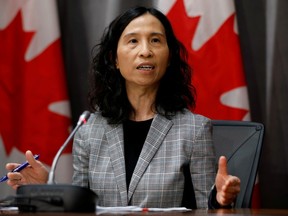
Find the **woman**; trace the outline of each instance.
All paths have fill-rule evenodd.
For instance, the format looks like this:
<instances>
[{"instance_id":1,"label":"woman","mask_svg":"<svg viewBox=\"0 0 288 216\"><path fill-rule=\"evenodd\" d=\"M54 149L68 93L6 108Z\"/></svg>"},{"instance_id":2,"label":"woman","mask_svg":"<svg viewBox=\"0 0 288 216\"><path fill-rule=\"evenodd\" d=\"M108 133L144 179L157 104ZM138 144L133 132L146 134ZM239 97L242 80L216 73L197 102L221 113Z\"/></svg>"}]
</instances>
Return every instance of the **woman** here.
<instances>
[{"instance_id":1,"label":"woman","mask_svg":"<svg viewBox=\"0 0 288 216\"><path fill-rule=\"evenodd\" d=\"M187 200L193 202L194 192L197 208L207 208L210 194L209 207L225 207L233 202L240 189L240 180L236 177L228 175L226 169L226 158L220 158L218 172L216 178L216 189L211 194L211 188L215 181L215 157L211 135L211 124L209 119L203 116L194 114L190 111L195 105L194 87L190 84L191 80L191 70L187 62L186 50L177 39L167 18L160 12L152 8L136 7L127 11L115 19L105 32L99 45L95 47L97 53L93 61L91 84L89 99L91 109L94 113L89 120L78 132L75 136L73 146L73 164L74 170L73 183L81 186L88 187L97 193L99 206L118 206L135 205L143 207L173 207L186 205ZM41 162L33 160L33 154L29 151L25 154L31 166L20 173L8 173L8 184L15 188L19 185L27 183L42 183L47 181L47 172ZM17 165L8 163L7 168L11 170ZM186 195L189 188L193 188L190 194ZM37 171L37 176L33 177Z\"/></svg>"}]
</instances>

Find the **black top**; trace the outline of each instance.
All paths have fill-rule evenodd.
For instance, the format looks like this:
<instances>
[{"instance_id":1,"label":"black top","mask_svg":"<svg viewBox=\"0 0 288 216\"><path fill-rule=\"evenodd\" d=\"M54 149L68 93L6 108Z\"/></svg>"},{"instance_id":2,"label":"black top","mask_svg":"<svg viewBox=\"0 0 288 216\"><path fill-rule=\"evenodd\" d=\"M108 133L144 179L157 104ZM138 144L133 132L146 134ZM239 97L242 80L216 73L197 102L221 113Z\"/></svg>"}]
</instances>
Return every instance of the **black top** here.
<instances>
[{"instance_id":1,"label":"black top","mask_svg":"<svg viewBox=\"0 0 288 216\"><path fill-rule=\"evenodd\" d=\"M153 119L148 119L150 120L142 121L134 121L128 120L123 123L124 137L124 153L125 159L126 175L126 179L127 189L129 186L131 178L139 157L147 135Z\"/></svg>"}]
</instances>

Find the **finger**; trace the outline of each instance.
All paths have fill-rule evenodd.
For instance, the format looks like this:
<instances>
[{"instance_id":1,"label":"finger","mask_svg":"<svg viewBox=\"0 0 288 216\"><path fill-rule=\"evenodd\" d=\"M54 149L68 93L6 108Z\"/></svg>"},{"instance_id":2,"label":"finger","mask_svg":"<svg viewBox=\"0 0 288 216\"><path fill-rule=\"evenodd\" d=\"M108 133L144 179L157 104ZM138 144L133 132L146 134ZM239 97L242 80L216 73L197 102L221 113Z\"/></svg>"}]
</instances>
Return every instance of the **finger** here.
<instances>
[{"instance_id":1,"label":"finger","mask_svg":"<svg viewBox=\"0 0 288 216\"><path fill-rule=\"evenodd\" d=\"M20 165L19 163L7 163L6 165L6 169L9 171L13 170L14 169Z\"/></svg>"},{"instance_id":2,"label":"finger","mask_svg":"<svg viewBox=\"0 0 288 216\"><path fill-rule=\"evenodd\" d=\"M30 166L34 167L38 167L40 166L36 159L34 157L33 153L29 150L27 150L25 154L27 160L30 165Z\"/></svg>"},{"instance_id":3,"label":"finger","mask_svg":"<svg viewBox=\"0 0 288 216\"><path fill-rule=\"evenodd\" d=\"M234 176L230 176L229 183L231 186L240 186L241 181L240 180L238 177Z\"/></svg>"},{"instance_id":4,"label":"finger","mask_svg":"<svg viewBox=\"0 0 288 216\"><path fill-rule=\"evenodd\" d=\"M218 174L224 175L228 175L227 160L225 156L220 156L218 163Z\"/></svg>"},{"instance_id":5,"label":"finger","mask_svg":"<svg viewBox=\"0 0 288 216\"><path fill-rule=\"evenodd\" d=\"M233 182L232 184L228 184L224 185L221 189L222 189L222 194L230 194L234 195L232 194L237 195L240 191L240 183L234 184Z\"/></svg>"},{"instance_id":6,"label":"finger","mask_svg":"<svg viewBox=\"0 0 288 216\"><path fill-rule=\"evenodd\" d=\"M21 173L17 172L11 172L7 173L7 175L8 179L12 181L16 181L22 179L23 177Z\"/></svg>"},{"instance_id":7,"label":"finger","mask_svg":"<svg viewBox=\"0 0 288 216\"><path fill-rule=\"evenodd\" d=\"M222 199L227 201L230 200L234 200L236 198L237 194L235 193L223 193L222 195Z\"/></svg>"},{"instance_id":8,"label":"finger","mask_svg":"<svg viewBox=\"0 0 288 216\"><path fill-rule=\"evenodd\" d=\"M228 178L227 178L225 183L226 187L240 187L240 183L241 183L239 178L238 177L229 175Z\"/></svg>"},{"instance_id":9,"label":"finger","mask_svg":"<svg viewBox=\"0 0 288 216\"><path fill-rule=\"evenodd\" d=\"M232 187L224 187L222 191L222 193L229 194L233 194L237 195L240 191L240 186L234 186Z\"/></svg>"},{"instance_id":10,"label":"finger","mask_svg":"<svg viewBox=\"0 0 288 216\"><path fill-rule=\"evenodd\" d=\"M227 193L223 192L221 193L217 193L217 194L216 198L218 203L221 205L226 206L224 205L228 205L235 201L236 197L237 197L237 193Z\"/></svg>"},{"instance_id":11,"label":"finger","mask_svg":"<svg viewBox=\"0 0 288 216\"><path fill-rule=\"evenodd\" d=\"M21 184L22 186L21 179L13 179L12 181L10 178L7 182L7 186L8 185L14 189L15 191Z\"/></svg>"}]
</instances>

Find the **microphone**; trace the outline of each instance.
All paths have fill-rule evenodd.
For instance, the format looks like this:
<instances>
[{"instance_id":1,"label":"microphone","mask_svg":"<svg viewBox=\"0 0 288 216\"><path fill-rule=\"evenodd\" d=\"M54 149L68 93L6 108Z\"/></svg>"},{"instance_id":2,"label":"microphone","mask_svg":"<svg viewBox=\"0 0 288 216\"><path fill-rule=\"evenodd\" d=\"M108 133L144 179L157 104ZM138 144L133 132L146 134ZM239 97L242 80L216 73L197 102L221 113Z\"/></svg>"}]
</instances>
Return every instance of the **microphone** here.
<instances>
[{"instance_id":1,"label":"microphone","mask_svg":"<svg viewBox=\"0 0 288 216\"><path fill-rule=\"evenodd\" d=\"M50 170L48 179L47 184L55 184L55 172L56 166L61 155L63 151L67 146L73 137L74 135L82 125L86 123L90 116L90 112L88 111L84 111L80 116L76 126L64 143L58 151L56 155L53 160L52 165Z\"/></svg>"},{"instance_id":2,"label":"microphone","mask_svg":"<svg viewBox=\"0 0 288 216\"><path fill-rule=\"evenodd\" d=\"M82 125L86 123L90 116L90 111L84 111L80 116L76 126L64 143L60 148L57 153L53 160L51 168L49 174L47 184L32 184L22 185L17 188L16 195L16 205L20 212L96 212L96 205L97 197L96 193L88 188L74 185L62 184L55 184L55 170L60 156L63 151L67 146L75 134Z\"/></svg>"}]
</instances>

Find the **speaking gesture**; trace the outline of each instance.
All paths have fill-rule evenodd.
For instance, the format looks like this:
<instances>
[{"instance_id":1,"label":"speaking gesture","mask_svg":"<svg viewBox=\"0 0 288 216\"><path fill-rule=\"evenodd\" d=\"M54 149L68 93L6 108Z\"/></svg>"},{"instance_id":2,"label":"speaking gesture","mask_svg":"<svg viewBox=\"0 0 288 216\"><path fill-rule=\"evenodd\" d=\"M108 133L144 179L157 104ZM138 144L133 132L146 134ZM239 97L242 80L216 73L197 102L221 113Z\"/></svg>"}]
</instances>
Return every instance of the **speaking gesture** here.
<instances>
[{"instance_id":1,"label":"speaking gesture","mask_svg":"<svg viewBox=\"0 0 288 216\"><path fill-rule=\"evenodd\" d=\"M216 185L217 193L216 197L217 201L220 205L225 206L229 205L234 202L237 195L240 191L240 180L238 177L234 176L228 174L227 167L227 162L226 157L222 156L219 158L218 167L218 171L216 177L216 182L215 180Z\"/></svg>"},{"instance_id":2,"label":"speaking gesture","mask_svg":"<svg viewBox=\"0 0 288 216\"><path fill-rule=\"evenodd\" d=\"M35 160L33 155L32 152L28 150L25 155L28 162L29 162L29 166L21 171L22 172L10 172L7 174L8 178L7 184L10 186L15 189L20 185L27 184L37 184L46 183L48 178L48 171L44 165L39 161ZM20 165L16 163L10 163L6 164L6 170L12 170L18 166Z\"/></svg>"}]
</instances>

